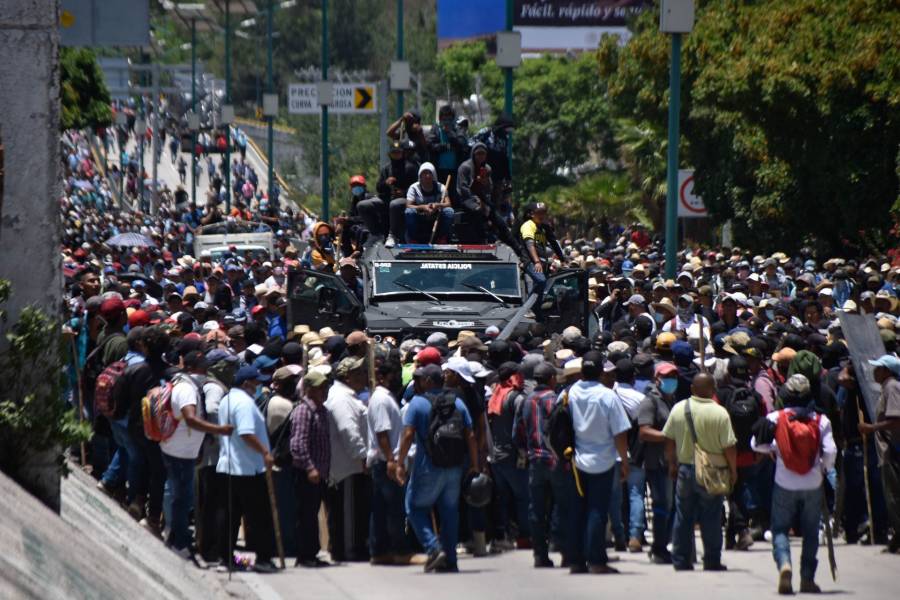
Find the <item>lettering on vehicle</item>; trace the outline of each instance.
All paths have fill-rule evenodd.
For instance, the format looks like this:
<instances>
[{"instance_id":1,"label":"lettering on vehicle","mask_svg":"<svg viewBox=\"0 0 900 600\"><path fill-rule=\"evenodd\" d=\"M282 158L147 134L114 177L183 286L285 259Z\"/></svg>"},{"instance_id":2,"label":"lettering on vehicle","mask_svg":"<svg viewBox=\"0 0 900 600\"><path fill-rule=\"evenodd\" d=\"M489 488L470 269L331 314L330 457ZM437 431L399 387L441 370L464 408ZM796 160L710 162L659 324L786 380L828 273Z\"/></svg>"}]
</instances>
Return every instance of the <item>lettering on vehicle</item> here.
<instances>
[{"instance_id":1,"label":"lettering on vehicle","mask_svg":"<svg viewBox=\"0 0 900 600\"><path fill-rule=\"evenodd\" d=\"M458 321L454 319L444 321L432 321L432 326L437 327L450 328L454 328L473 327L476 323L473 321Z\"/></svg>"},{"instance_id":2,"label":"lettering on vehicle","mask_svg":"<svg viewBox=\"0 0 900 600\"><path fill-rule=\"evenodd\" d=\"M420 268L423 269L450 270L472 270L472 263L422 263Z\"/></svg>"}]
</instances>

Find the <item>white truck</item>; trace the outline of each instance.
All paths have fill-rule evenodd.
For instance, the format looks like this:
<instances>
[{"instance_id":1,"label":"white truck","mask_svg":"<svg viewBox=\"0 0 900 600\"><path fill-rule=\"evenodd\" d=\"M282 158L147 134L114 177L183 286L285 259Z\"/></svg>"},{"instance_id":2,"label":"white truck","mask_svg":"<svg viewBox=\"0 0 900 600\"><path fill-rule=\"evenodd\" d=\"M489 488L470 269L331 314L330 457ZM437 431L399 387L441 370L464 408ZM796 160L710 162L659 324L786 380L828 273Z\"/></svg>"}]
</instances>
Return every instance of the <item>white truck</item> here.
<instances>
[{"instance_id":1,"label":"white truck","mask_svg":"<svg viewBox=\"0 0 900 600\"><path fill-rule=\"evenodd\" d=\"M262 261L272 258L274 247L274 235L270 227L265 223L234 220L227 220L222 222L199 227L195 232L194 245L194 253L197 258L209 256L215 261L220 261L225 253L231 253Z\"/></svg>"}]
</instances>

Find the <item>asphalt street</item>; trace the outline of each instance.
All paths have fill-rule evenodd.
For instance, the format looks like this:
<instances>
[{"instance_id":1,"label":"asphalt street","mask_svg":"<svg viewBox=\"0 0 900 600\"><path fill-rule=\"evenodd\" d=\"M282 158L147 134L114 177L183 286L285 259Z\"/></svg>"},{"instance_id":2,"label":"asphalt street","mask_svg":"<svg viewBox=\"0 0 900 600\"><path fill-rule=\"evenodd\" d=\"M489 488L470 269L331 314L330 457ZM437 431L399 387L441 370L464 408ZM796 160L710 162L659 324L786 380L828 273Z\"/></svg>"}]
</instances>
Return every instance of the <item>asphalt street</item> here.
<instances>
[{"instance_id":1,"label":"asphalt street","mask_svg":"<svg viewBox=\"0 0 900 600\"><path fill-rule=\"evenodd\" d=\"M295 598L311 599L394 600L401 598L423 598L429 600L461 600L504 599L531 600L610 598L677 600L752 599L776 597L776 571L769 543L757 542L748 552L726 551L723 556L728 572L705 573L701 570L677 573L669 566L651 565L645 554L619 553L620 561L614 564L622 572L617 575L570 575L566 569L533 569L531 551L517 551L476 559L464 554L459 557L460 574L425 574L420 567L373 567L366 563L349 563L316 570L291 567L293 560L289 558L287 571L269 575L246 573L234 574L232 583L227 583L227 575L220 575L228 592L236 596L271 600ZM839 572L837 583L831 580L825 548L820 548L817 581L825 595L870 600L897 598L897 574L900 569L900 556L881 554L881 547L853 546L837 543L836 554ZM799 539L792 539L795 590L799 589ZM559 554L552 558L559 564Z\"/></svg>"}]
</instances>

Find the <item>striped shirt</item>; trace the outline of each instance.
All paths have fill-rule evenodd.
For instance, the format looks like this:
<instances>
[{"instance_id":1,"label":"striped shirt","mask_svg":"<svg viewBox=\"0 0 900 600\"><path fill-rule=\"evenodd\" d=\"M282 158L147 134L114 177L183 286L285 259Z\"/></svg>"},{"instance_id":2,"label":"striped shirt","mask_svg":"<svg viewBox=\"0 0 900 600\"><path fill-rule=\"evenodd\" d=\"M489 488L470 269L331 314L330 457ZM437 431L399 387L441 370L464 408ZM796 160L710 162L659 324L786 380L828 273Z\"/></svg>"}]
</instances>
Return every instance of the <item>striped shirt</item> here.
<instances>
[{"instance_id":1,"label":"striped shirt","mask_svg":"<svg viewBox=\"0 0 900 600\"><path fill-rule=\"evenodd\" d=\"M311 400L304 398L296 406L291 416L290 449L294 466L306 472L316 469L319 473L323 481L328 479L330 462L330 438L328 412L324 405L317 406Z\"/></svg>"},{"instance_id":2,"label":"striped shirt","mask_svg":"<svg viewBox=\"0 0 900 600\"><path fill-rule=\"evenodd\" d=\"M544 439L544 426L556 402L557 396L553 389L545 386L539 386L522 404L515 420L515 440L518 447L526 449L529 462L542 461L552 468L556 465L556 458Z\"/></svg>"}]
</instances>

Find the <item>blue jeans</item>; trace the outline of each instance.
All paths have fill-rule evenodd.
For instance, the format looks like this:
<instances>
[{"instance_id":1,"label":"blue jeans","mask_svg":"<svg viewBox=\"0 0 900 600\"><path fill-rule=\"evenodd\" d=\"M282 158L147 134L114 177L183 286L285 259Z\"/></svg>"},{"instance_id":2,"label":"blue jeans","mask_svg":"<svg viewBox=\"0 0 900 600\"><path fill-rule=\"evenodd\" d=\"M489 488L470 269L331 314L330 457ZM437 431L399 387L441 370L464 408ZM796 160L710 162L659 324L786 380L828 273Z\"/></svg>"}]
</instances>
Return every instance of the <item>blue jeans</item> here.
<instances>
[{"instance_id":1,"label":"blue jeans","mask_svg":"<svg viewBox=\"0 0 900 600\"><path fill-rule=\"evenodd\" d=\"M582 565L586 562L591 566L607 564L608 560L606 549L606 529L613 479L617 470L613 468L598 474L590 474L579 470L579 475L584 493L583 497L575 495L574 508L571 512L571 526L570 561L572 565Z\"/></svg>"},{"instance_id":2,"label":"blue jeans","mask_svg":"<svg viewBox=\"0 0 900 600\"><path fill-rule=\"evenodd\" d=\"M789 531L798 517L802 535L801 580L814 580L817 563L818 538L822 501L822 487L810 490L791 491L781 488L776 484L774 488L771 521L773 556L778 568L791 563Z\"/></svg>"},{"instance_id":3,"label":"blue jeans","mask_svg":"<svg viewBox=\"0 0 900 600\"><path fill-rule=\"evenodd\" d=\"M652 553L663 555L667 553L667 546L671 538L673 522L673 504L674 486L665 468L645 470L645 477L650 489L652 504L652 518L653 542L651 549Z\"/></svg>"},{"instance_id":4,"label":"blue jeans","mask_svg":"<svg viewBox=\"0 0 900 600\"><path fill-rule=\"evenodd\" d=\"M378 461L372 465L373 492L370 518L369 541L370 556L374 557L389 554L404 554L408 552L405 535L404 488L388 477L386 468L387 464L383 461Z\"/></svg>"},{"instance_id":5,"label":"blue jeans","mask_svg":"<svg viewBox=\"0 0 900 600\"><path fill-rule=\"evenodd\" d=\"M143 460L138 448L133 441L128 431L128 417L116 421L110 420L112 435L118 449L102 477L103 483L107 485L116 485L123 480L123 471L128 484L127 497L127 502L131 503L140 489L143 472Z\"/></svg>"},{"instance_id":6,"label":"blue jeans","mask_svg":"<svg viewBox=\"0 0 900 600\"><path fill-rule=\"evenodd\" d=\"M430 237L430 233L434 217L418 211L412 208L406 208L405 212L406 236L406 243L428 243ZM438 227L436 232L435 239L445 239L449 237L454 216L454 212L452 208L449 207L441 209L438 218ZM426 223L428 226L428 233L424 240L420 241L419 232L424 229ZM421 235L425 235L424 230Z\"/></svg>"},{"instance_id":7,"label":"blue jeans","mask_svg":"<svg viewBox=\"0 0 900 600\"><path fill-rule=\"evenodd\" d=\"M620 463L617 461L614 468L615 474L613 478L609 509L609 519L612 532L616 539L624 539L625 533L622 516L622 502L623 486L620 475L621 471Z\"/></svg>"},{"instance_id":8,"label":"blue jeans","mask_svg":"<svg viewBox=\"0 0 900 600\"><path fill-rule=\"evenodd\" d=\"M628 477L627 484L629 499L629 538L640 538L646 528L645 513L645 505L644 500L645 496L646 480L645 471L642 467L631 464Z\"/></svg>"},{"instance_id":9,"label":"blue jeans","mask_svg":"<svg viewBox=\"0 0 900 600\"><path fill-rule=\"evenodd\" d=\"M499 498L499 518L496 528L497 537L505 537L509 530L509 504L514 504L517 524L520 537L530 537L529 520L528 471L524 469L518 469L514 461L505 461L491 464L491 469Z\"/></svg>"},{"instance_id":10,"label":"blue jeans","mask_svg":"<svg viewBox=\"0 0 900 600\"><path fill-rule=\"evenodd\" d=\"M551 468L545 461L534 461L529 464L528 474L529 498L529 517L534 557L547 557L549 549L548 523L551 512L551 506L567 517L560 519L557 534L557 541L564 556L568 555L568 516L573 512L574 481L572 475L559 468Z\"/></svg>"},{"instance_id":11,"label":"blue jeans","mask_svg":"<svg viewBox=\"0 0 900 600\"><path fill-rule=\"evenodd\" d=\"M166 478L163 503L164 513L170 532L167 542L177 550L187 547L191 541L191 536L188 528L189 522L189 512L193 502L193 482L196 460L173 457L162 452L162 457L166 473Z\"/></svg>"},{"instance_id":12,"label":"blue jeans","mask_svg":"<svg viewBox=\"0 0 900 600\"><path fill-rule=\"evenodd\" d=\"M721 525L721 518L724 496L712 496L696 482L694 465L679 464L675 500L675 519L673 529L673 547L672 558L674 567L688 567L692 565L691 555L693 550L694 530L694 523L699 521L704 550L703 566L714 566L720 564L723 541Z\"/></svg>"},{"instance_id":13,"label":"blue jeans","mask_svg":"<svg viewBox=\"0 0 900 600\"><path fill-rule=\"evenodd\" d=\"M456 566L456 549L458 533L460 486L463 473L462 467L442 468L430 466L416 465L412 472L406 492L405 502L408 520L419 541L428 554L442 550L446 553L448 566ZM436 507L440 521L440 531L439 538L433 529L431 517L432 507Z\"/></svg>"},{"instance_id":14,"label":"blue jeans","mask_svg":"<svg viewBox=\"0 0 900 600\"><path fill-rule=\"evenodd\" d=\"M536 271L533 263L529 262L525 268L525 272L531 280L533 285L531 292L538 295L538 300L535 306L539 306L546 284L547 279L545 273Z\"/></svg>"}]
</instances>

